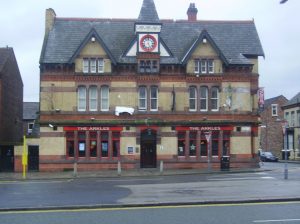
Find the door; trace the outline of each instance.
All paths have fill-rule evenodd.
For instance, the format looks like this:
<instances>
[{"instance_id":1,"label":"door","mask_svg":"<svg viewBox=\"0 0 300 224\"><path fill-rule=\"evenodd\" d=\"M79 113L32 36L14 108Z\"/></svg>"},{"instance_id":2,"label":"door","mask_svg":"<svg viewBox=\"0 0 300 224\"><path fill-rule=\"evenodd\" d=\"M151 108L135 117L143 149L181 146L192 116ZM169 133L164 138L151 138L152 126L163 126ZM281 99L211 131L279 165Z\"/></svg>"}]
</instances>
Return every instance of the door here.
<instances>
[{"instance_id":1,"label":"door","mask_svg":"<svg viewBox=\"0 0 300 224\"><path fill-rule=\"evenodd\" d=\"M141 168L156 168L157 164L156 147L156 132L152 130L147 130L144 132L142 132L141 137L141 159L140 157L141 164Z\"/></svg>"},{"instance_id":2,"label":"door","mask_svg":"<svg viewBox=\"0 0 300 224\"><path fill-rule=\"evenodd\" d=\"M0 146L0 171L9 172L13 172L14 170L14 146Z\"/></svg>"},{"instance_id":3,"label":"door","mask_svg":"<svg viewBox=\"0 0 300 224\"><path fill-rule=\"evenodd\" d=\"M28 146L28 171L38 171L39 169L39 146Z\"/></svg>"}]
</instances>

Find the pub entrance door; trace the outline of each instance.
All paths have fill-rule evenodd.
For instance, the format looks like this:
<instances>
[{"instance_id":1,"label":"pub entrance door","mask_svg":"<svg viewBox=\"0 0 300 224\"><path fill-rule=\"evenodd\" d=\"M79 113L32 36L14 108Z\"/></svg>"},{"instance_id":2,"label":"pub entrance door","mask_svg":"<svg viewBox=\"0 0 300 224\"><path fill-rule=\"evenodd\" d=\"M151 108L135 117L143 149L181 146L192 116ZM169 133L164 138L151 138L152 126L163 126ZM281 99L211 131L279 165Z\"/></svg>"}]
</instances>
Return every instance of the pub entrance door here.
<instances>
[{"instance_id":1,"label":"pub entrance door","mask_svg":"<svg viewBox=\"0 0 300 224\"><path fill-rule=\"evenodd\" d=\"M0 146L0 171L9 172L13 172L14 170L14 146Z\"/></svg>"},{"instance_id":2,"label":"pub entrance door","mask_svg":"<svg viewBox=\"0 0 300 224\"><path fill-rule=\"evenodd\" d=\"M140 164L141 168L156 168L157 166L157 159L156 140L156 131L151 129L147 129L141 132L141 151Z\"/></svg>"}]
</instances>

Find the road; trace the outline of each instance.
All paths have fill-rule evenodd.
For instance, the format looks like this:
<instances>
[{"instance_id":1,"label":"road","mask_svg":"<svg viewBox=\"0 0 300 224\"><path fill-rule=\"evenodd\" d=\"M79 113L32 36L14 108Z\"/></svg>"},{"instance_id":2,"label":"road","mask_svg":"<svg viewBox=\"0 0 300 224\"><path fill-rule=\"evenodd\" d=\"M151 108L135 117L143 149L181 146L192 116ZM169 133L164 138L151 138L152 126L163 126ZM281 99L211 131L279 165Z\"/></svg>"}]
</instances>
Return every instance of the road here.
<instances>
[{"instance_id":1,"label":"road","mask_svg":"<svg viewBox=\"0 0 300 224\"><path fill-rule=\"evenodd\" d=\"M155 223L190 224L200 223L211 224L237 224L274 223L293 224L300 223L300 202L274 203L232 204L195 205L181 206L138 207L126 208L87 209L73 210L66 210L26 211L22 211L0 212L0 223L3 224L57 224L80 224L84 223L95 224L119 224L151 224Z\"/></svg>"},{"instance_id":2,"label":"road","mask_svg":"<svg viewBox=\"0 0 300 224\"><path fill-rule=\"evenodd\" d=\"M97 207L123 205L164 204L168 204L218 202L223 201L228 202L269 200L274 199L291 199L300 198L300 168L299 164L291 164L289 167L289 180L283 180L283 163L264 163L263 169L271 170L267 172L247 173L232 173L170 176L134 177L106 178L89 178L67 179L41 180L15 181L0 181L0 210L11 209L35 208L87 207Z\"/></svg>"}]
</instances>

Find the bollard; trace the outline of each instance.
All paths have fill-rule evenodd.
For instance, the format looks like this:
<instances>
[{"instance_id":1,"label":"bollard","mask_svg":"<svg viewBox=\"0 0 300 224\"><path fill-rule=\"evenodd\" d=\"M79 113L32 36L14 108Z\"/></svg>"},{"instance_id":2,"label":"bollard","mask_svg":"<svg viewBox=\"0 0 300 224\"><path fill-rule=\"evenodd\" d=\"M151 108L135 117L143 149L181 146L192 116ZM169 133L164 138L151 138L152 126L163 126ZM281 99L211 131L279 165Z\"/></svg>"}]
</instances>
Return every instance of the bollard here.
<instances>
[{"instance_id":1,"label":"bollard","mask_svg":"<svg viewBox=\"0 0 300 224\"><path fill-rule=\"evenodd\" d=\"M161 159L160 164L160 174L162 174L164 169L163 161Z\"/></svg>"},{"instance_id":2,"label":"bollard","mask_svg":"<svg viewBox=\"0 0 300 224\"><path fill-rule=\"evenodd\" d=\"M117 168L118 176L121 176L121 163L122 162L118 161L118 167Z\"/></svg>"},{"instance_id":3,"label":"bollard","mask_svg":"<svg viewBox=\"0 0 300 224\"><path fill-rule=\"evenodd\" d=\"M77 177L77 163L76 161L73 165L73 177Z\"/></svg>"}]
</instances>

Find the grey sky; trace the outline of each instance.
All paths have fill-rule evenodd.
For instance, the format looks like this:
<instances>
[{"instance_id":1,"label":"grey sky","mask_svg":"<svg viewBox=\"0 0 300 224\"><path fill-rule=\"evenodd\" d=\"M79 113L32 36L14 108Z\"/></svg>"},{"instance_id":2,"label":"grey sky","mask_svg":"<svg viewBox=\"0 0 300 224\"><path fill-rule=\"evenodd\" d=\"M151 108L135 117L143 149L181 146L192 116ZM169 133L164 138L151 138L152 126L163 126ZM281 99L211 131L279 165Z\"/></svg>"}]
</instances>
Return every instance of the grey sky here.
<instances>
[{"instance_id":1,"label":"grey sky","mask_svg":"<svg viewBox=\"0 0 300 224\"><path fill-rule=\"evenodd\" d=\"M186 12L190 2L194 2L198 10L198 19L203 20L250 20L254 19L266 57L260 59L260 86L265 88L265 98L271 98L282 94L289 99L296 95L300 90L300 61L298 58L298 52L300 52L300 27L299 23L300 19L300 0L290 0L284 4L279 4L279 0L154 0L160 19L187 19ZM100 18L137 18L142 4L142 0L66 0L11 0L7 1L1 0L0 19L1 28L0 41L0 47L8 46L13 47L22 77L24 85L24 101L39 101L39 59L44 36L45 10L52 7L55 10L57 17L77 17Z\"/></svg>"}]
</instances>

